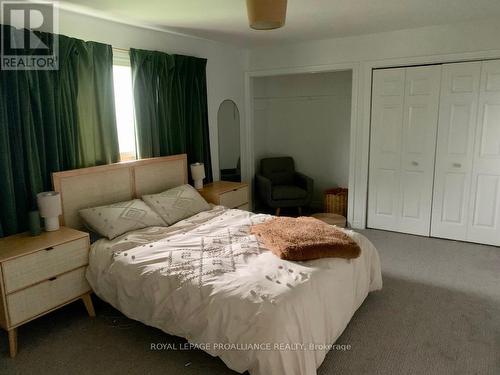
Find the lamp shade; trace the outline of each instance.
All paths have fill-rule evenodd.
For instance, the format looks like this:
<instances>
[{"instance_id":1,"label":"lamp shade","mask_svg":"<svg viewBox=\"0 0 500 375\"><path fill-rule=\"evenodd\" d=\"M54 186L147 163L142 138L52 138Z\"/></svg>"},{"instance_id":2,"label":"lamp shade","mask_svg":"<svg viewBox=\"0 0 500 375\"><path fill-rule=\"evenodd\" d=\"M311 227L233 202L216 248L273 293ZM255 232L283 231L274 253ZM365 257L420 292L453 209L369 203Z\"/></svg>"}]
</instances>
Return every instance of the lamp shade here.
<instances>
[{"instance_id":1,"label":"lamp shade","mask_svg":"<svg viewBox=\"0 0 500 375\"><path fill-rule=\"evenodd\" d=\"M195 188L198 189L202 189L203 187L203 180L206 176L205 175L205 170L204 165L205 164L197 162L199 163L194 163L190 165L191 170L191 174L195 184Z\"/></svg>"},{"instance_id":2,"label":"lamp shade","mask_svg":"<svg viewBox=\"0 0 500 375\"><path fill-rule=\"evenodd\" d=\"M279 28L285 25L287 4L287 0L247 0L247 10L250 27L257 30L269 30Z\"/></svg>"},{"instance_id":3,"label":"lamp shade","mask_svg":"<svg viewBox=\"0 0 500 375\"><path fill-rule=\"evenodd\" d=\"M44 192L37 194L37 202L40 213L40 216L44 218L45 222L45 229L48 231L53 231L59 229L59 217L62 213L60 194L58 192L51 191L47 192Z\"/></svg>"}]
</instances>

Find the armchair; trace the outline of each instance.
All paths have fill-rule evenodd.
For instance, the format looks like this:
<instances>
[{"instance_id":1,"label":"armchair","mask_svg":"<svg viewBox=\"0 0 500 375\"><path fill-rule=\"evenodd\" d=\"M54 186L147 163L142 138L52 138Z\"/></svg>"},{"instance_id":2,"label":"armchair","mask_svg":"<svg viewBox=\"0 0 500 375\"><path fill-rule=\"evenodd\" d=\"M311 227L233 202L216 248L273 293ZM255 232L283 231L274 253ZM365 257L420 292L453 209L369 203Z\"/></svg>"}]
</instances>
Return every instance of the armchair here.
<instances>
[{"instance_id":1,"label":"armchair","mask_svg":"<svg viewBox=\"0 0 500 375\"><path fill-rule=\"evenodd\" d=\"M256 189L258 194L263 202L270 207L276 209L276 215L279 216L281 208L292 207L297 207L301 215L301 208L310 204L313 193L313 180L304 174L295 171L294 162L293 158L289 157L278 157L276 158L266 158L261 160L261 173L256 175Z\"/></svg>"}]
</instances>

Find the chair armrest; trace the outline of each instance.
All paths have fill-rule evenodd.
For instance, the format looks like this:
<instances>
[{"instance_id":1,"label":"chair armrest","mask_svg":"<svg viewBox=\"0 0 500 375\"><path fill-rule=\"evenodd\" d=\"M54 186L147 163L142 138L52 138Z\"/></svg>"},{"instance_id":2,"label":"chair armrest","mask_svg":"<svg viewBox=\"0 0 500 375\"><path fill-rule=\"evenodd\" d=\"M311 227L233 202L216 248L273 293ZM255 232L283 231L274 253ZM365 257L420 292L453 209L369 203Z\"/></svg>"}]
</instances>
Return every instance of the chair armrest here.
<instances>
[{"instance_id":1,"label":"chair armrest","mask_svg":"<svg viewBox=\"0 0 500 375\"><path fill-rule=\"evenodd\" d=\"M272 184L271 180L263 176L264 175L257 174L256 177L256 182L257 190L261 199L265 200L266 203L271 201L272 199Z\"/></svg>"},{"instance_id":2,"label":"chair armrest","mask_svg":"<svg viewBox=\"0 0 500 375\"><path fill-rule=\"evenodd\" d=\"M296 185L304 189L309 193L312 194L313 190L314 183L313 179L299 172L295 172L294 178Z\"/></svg>"}]
</instances>

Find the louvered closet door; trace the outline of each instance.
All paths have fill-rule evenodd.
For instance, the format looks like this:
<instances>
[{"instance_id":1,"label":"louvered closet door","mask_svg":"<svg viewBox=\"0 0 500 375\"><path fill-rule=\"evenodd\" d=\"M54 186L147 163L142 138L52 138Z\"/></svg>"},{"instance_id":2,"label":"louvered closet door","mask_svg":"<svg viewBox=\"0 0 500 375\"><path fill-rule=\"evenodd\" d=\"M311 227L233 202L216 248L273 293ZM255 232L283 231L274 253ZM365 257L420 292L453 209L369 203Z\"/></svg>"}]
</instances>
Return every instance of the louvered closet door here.
<instances>
[{"instance_id":1,"label":"louvered closet door","mask_svg":"<svg viewBox=\"0 0 500 375\"><path fill-rule=\"evenodd\" d=\"M500 245L500 60L483 62L482 67L476 133L472 177L471 194L469 206L469 217L468 240L471 241L496 245Z\"/></svg>"},{"instance_id":2,"label":"louvered closet door","mask_svg":"<svg viewBox=\"0 0 500 375\"><path fill-rule=\"evenodd\" d=\"M370 157L369 199L368 206L368 226L372 228L384 229L422 235L430 235L430 224L436 136L440 83L441 66L416 67L375 71L374 76L372 100L372 119Z\"/></svg>"},{"instance_id":3,"label":"louvered closet door","mask_svg":"<svg viewBox=\"0 0 500 375\"><path fill-rule=\"evenodd\" d=\"M469 223L469 206L474 148L474 140L477 116L481 68L481 62L470 62L444 65L442 71L442 80L440 100L438 133L433 202L431 236L461 240L467 240L467 231Z\"/></svg>"}]
</instances>

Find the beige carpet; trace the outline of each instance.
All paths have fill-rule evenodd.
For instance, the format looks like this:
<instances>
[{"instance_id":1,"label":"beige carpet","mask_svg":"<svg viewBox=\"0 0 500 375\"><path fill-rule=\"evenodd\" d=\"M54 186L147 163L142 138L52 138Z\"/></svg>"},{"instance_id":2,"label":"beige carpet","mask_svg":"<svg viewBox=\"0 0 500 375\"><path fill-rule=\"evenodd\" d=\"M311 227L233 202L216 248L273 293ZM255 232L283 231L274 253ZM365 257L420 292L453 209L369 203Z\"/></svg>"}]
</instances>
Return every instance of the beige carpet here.
<instances>
[{"instance_id":1,"label":"beige carpet","mask_svg":"<svg viewBox=\"0 0 500 375\"><path fill-rule=\"evenodd\" d=\"M351 351L329 353L317 374L388 375L435 375L500 374L500 249L491 247L377 231L368 230L363 233L374 242L381 254L384 277L384 291L370 295L337 342L351 345ZM19 355L14 361L7 357L7 335L0 331L0 374L204 374L236 374L225 367L221 361L200 351L190 350L150 351L150 343L174 343L181 345L184 341L127 319L104 303L96 303L98 317L93 320L87 318L82 304L78 302L19 328Z\"/></svg>"}]
</instances>

